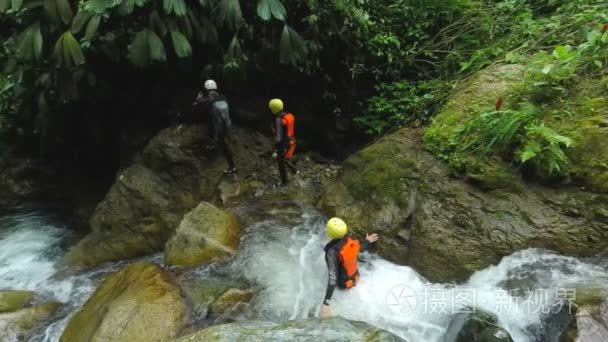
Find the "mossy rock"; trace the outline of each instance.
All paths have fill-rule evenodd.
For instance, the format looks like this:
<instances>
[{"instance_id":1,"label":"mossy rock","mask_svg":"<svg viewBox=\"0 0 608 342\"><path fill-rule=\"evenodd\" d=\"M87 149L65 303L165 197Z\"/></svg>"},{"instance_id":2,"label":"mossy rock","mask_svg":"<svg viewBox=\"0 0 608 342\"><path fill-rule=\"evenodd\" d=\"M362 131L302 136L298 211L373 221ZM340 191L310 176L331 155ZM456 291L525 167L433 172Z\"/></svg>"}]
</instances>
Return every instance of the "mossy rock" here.
<instances>
[{"instance_id":1,"label":"mossy rock","mask_svg":"<svg viewBox=\"0 0 608 342\"><path fill-rule=\"evenodd\" d=\"M62 304L57 302L50 302L30 307L24 308L8 313L0 314L0 325L3 329L0 329L0 341L25 340L30 336L33 331L46 321L60 308Z\"/></svg>"},{"instance_id":2,"label":"mossy rock","mask_svg":"<svg viewBox=\"0 0 608 342\"><path fill-rule=\"evenodd\" d=\"M375 244L375 250L384 257L395 262L412 266L424 276L433 281L464 281L474 272L499 262L502 258L519 250L534 247L550 249L567 255L591 256L608 248L608 195L586 192L575 189L558 190L526 184L515 176L498 189L496 184L489 186L489 180L485 179L486 186L456 177L448 166L423 148L420 130L405 128L386 137L348 158L336 182L328 186L319 206L330 215L344 218L353 234L363 238L366 233L378 232L381 240ZM496 183L507 177L498 176L491 181Z\"/></svg>"},{"instance_id":3,"label":"mossy rock","mask_svg":"<svg viewBox=\"0 0 608 342\"><path fill-rule=\"evenodd\" d=\"M0 313L16 311L26 306L34 296L34 292L28 291L9 291L0 291Z\"/></svg>"},{"instance_id":4,"label":"mossy rock","mask_svg":"<svg viewBox=\"0 0 608 342\"><path fill-rule=\"evenodd\" d=\"M190 277L178 280L183 293L188 299L195 319L199 320L207 318L209 314L211 304L217 300L220 296L230 289L246 289L249 285L243 282L230 279L214 277Z\"/></svg>"},{"instance_id":5,"label":"mossy rock","mask_svg":"<svg viewBox=\"0 0 608 342\"><path fill-rule=\"evenodd\" d=\"M278 323L255 321L247 321L213 326L193 334L180 338L179 342L218 342L249 341L253 342L282 341L290 341L313 342L322 341L345 342L357 341L361 342L368 341L400 342L405 340L393 334L363 322L350 321L340 317L334 317L327 319L313 319L290 321L283 323Z\"/></svg>"},{"instance_id":6,"label":"mossy rock","mask_svg":"<svg viewBox=\"0 0 608 342\"><path fill-rule=\"evenodd\" d=\"M184 326L187 312L186 306L181 296L180 291L171 274L152 263L137 263L128 266L119 271L109 275L85 304L70 320L62 335L60 340L66 342L81 341L166 341L178 335Z\"/></svg>"},{"instance_id":7,"label":"mossy rock","mask_svg":"<svg viewBox=\"0 0 608 342\"><path fill-rule=\"evenodd\" d=\"M455 314L451 321L446 334L446 342L513 342L512 338L506 330L498 325L498 318L493 314L479 309L471 310L471 312L463 312Z\"/></svg>"},{"instance_id":8,"label":"mossy rock","mask_svg":"<svg viewBox=\"0 0 608 342\"><path fill-rule=\"evenodd\" d=\"M163 129L149 142L142 154L142 158L120 172L104 199L97 207L90 220L91 232L67 253L64 261L68 265L96 266L104 262L122 260L160 252L178 227L184 216L201 202L219 200L218 181L221 177L226 166L219 150L207 150L202 147L210 143L210 137L200 125L180 125ZM252 173L266 161L258 157L271 149L271 141L258 132L236 128L231 144L239 170L245 174Z\"/></svg>"},{"instance_id":9,"label":"mossy rock","mask_svg":"<svg viewBox=\"0 0 608 342\"><path fill-rule=\"evenodd\" d=\"M581 79L571 92L575 96L560 103L560 108L566 108L571 116L565 118L558 116L551 116L547 124L562 134L574 139L574 146L566 151L570 160L569 173L575 182L595 191L608 192L608 145L605 141L608 141L608 90L605 80L591 79Z\"/></svg>"},{"instance_id":10,"label":"mossy rock","mask_svg":"<svg viewBox=\"0 0 608 342\"><path fill-rule=\"evenodd\" d=\"M230 212L220 209L209 203L203 202L185 216L174 235L167 243L165 247L165 259L167 264L172 265L195 266L209 263L233 255L238 247L240 239L240 227L237 218Z\"/></svg>"},{"instance_id":11,"label":"mossy rock","mask_svg":"<svg viewBox=\"0 0 608 342\"><path fill-rule=\"evenodd\" d=\"M441 154L449 146L454 144L452 138L466 120L486 108L492 108L501 96L505 97L514 88L519 86L522 82L525 67L517 64L496 64L474 74L457 87L456 92L451 96L441 111L437 114L428 128L425 138L425 145L436 154Z\"/></svg>"},{"instance_id":12,"label":"mossy rock","mask_svg":"<svg viewBox=\"0 0 608 342\"><path fill-rule=\"evenodd\" d=\"M234 288L226 291L213 302L211 306L211 310L212 314L217 315L225 315L230 314L239 309L239 307L249 303L254 297L254 291L251 289L238 289Z\"/></svg>"},{"instance_id":13,"label":"mossy rock","mask_svg":"<svg viewBox=\"0 0 608 342\"><path fill-rule=\"evenodd\" d=\"M511 178L519 178L520 170L510 165L517 162L517 156L496 154L493 159L505 159L497 164L485 157L466 152L457 152L462 142L457 138L468 120L494 107L494 103L501 95L507 99L504 109L512 105L516 109L521 103L508 103L514 101L522 101L518 95L523 85L523 65L494 65L473 75L459 86L425 132L424 145L437 156L447 161L457 171L476 184L488 189L501 189L514 184ZM574 145L564 149L569 161L563 165L559 174L553 174L544 166L535 165L531 162L523 165L524 173L542 182L554 184L573 182L593 191L608 192L608 146L605 142L608 138L608 96L607 79L580 78L573 81L573 85L568 88L566 95L547 99L547 103L540 107L539 119L542 125L572 139ZM503 166L496 168L501 162Z\"/></svg>"}]
</instances>

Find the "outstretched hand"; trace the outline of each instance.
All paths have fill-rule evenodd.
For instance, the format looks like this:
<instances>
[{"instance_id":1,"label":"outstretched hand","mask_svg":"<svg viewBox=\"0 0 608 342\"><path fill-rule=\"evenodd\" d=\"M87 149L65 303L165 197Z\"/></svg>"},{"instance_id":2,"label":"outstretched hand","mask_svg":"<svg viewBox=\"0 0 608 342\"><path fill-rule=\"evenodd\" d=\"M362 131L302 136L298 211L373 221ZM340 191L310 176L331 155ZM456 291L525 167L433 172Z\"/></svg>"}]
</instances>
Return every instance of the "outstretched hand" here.
<instances>
[{"instance_id":1,"label":"outstretched hand","mask_svg":"<svg viewBox=\"0 0 608 342\"><path fill-rule=\"evenodd\" d=\"M370 235L368 234L366 234L366 240L371 243L372 243L376 242L379 238L378 234L374 233Z\"/></svg>"},{"instance_id":2,"label":"outstretched hand","mask_svg":"<svg viewBox=\"0 0 608 342\"><path fill-rule=\"evenodd\" d=\"M323 318L328 318L332 316L332 311L329 305L327 305L323 304L320 309L320 317Z\"/></svg>"}]
</instances>

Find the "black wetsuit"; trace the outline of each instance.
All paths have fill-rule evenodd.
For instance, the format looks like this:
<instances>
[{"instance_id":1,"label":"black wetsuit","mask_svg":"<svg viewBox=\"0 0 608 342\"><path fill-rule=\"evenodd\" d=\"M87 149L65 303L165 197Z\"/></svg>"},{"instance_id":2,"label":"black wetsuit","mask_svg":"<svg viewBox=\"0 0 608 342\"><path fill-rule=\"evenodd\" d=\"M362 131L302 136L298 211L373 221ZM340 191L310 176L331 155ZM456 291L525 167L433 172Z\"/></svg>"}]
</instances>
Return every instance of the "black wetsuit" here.
<instances>
[{"instance_id":1,"label":"black wetsuit","mask_svg":"<svg viewBox=\"0 0 608 342\"><path fill-rule=\"evenodd\" d=\"M207 94L199 93L195 102L195 104L202 104L206 111L210 114L211 118L212 134L214 142L218 144L222 151L231 170L235 168L235 165L233 159L233 154L230 148L229 143L230 133L232 125L229 113L229 106L226 97L220 94L216 91L212 91Z\"/></svg>"},{"instance_id":2,"label":"black wetsuit","mask_svg":"<svg viewBox=\"0 0 608 342\"><path fill-rule=\"evenodd\" d=\"M338 253L343 243L347 237L343 237L345 238L332 240L324 247L325 253L325 257L329 275L325 298L323 302L325 305L329 305L329 302L333 294L335 287L337 286L343 289L345 281L345 276L343 267L339 263ZM360 241L360 253L370 249L372 243L366 240Z\"/></svg>"}]
</instances>

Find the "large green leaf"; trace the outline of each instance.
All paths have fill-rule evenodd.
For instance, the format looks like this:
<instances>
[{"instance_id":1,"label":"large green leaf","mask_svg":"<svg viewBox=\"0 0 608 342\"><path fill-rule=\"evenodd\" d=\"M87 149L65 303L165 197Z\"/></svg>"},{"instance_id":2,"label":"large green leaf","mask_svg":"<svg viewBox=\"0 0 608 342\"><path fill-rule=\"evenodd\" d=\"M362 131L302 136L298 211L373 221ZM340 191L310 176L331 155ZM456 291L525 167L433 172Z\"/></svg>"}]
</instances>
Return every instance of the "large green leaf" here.
<instances>
[{"instance_id":1,"label":"large green leaf","mask_svg":"<svg viewBox=\"0 0 608 342\"><path fill-rule=\"evenodd\" d=\"M73 34L78 34L84 27L88 20L92 17L93 13L89 11L82 9L77 12L72 22L71 29L71 30Z\"/></svg>"},{"instance_id":2,"label":"large green leaf","mask_svg":"<svg viewBox=\"0 0 608 342\"><path fill-rule=\"evenodd\" d=\"M0 0L0 13L3 13L7 11L11 6L11 0Z\"/></svg>"},{"instance_id":3,"label":"large green leaf","mask_svg":"<svg viewBox=\"0 0 608 342\"><path fill-rule=\"evenodd\" d=\"M149 16L149 25L152 29L163 37L167 34L168 31L167 26L163 20L161 18L157 11L152 11Z\"/></svg>"},{"instance_id":4,"label":"large green leaf","mask_svg":"<svg viewBox=\"0 0 608 342\"><path fill-rule=\"evenodd\" d=\"M20 36L19 39L17 54L19 58L22 58L26 60L39 60L42 55L43 40L40 28L40 23L36 22L28 27Z\"/></svg>"},{"instance_id":5,"label":"large green leaf","mask_svg":"<svg viewBox=\"0 0 608 342\"><path fill-rule=\"evenodd\" d=\"M215 12L217 22L219 25L227 27L235 31L241 25L242 17L242 13L240 4L239 0L221 0L216 9L216 14Z\"/></svg>"},{"instance_id":6,"label":"large green leaf","mask_svg":"<svg viewBox=\"0 0 608 342\"><path fill-rule=\"evenodd\" d=\"M68 0L55 0L58 12L59 15L64 24L69 24L74 16Z\"/></svg>"},{"instance_id":7,"label":"large green leaf","mask_svg":"<svg viewBox=\"0 0 608 342\"><path fill-rule=\"evenodd\" d=\"M171 35L175 52L178 57L182 58L190 56L192 52L191 46L187 38L181 33L177 31L171 31Z\"/></svg>"},{"instance_id":8,"label":"large green leaf","mask_svg":"<svg viewBox=\"0 0 608 342\"><path fill-rule=\"evenodd\" d=\"M136 34L129 48L129 53L128 58L133 64L139 67L144 67L155 61L162 61L166 60L165 48L161 40L155 32L148 29L144 29Z\"/></svg>"},{"instance_id":9,"label":"large green leaf","mask_svg":"<svg viewBox=\"0 0 608 342\"><path fill-rule=\"evenodd\" d=\"M85 63L85 58L83 54L79 43L74 37L70 31L65 31L58 39L55 45L53 55L58 65L67 68L74 66L80 65Z\"/></svg>"},{"instance_id":10,"label":"large green leaf","mask_svg":"<svg viewBox=\"0 0 608 342\"><path fill-rule=\"evenodd\" d=\"M169 14L173 13L177 16L183 16L186 14L186 10L187 8L185 3L184 0L163 0L163 7L166 13Z\"/></svg>"},{"instance_id":11,"label":"large green leaf","mask_svg":"<svg viewBox=\"0 0 608 342\"><path fill-rule=\"evenodd\" d=\"M49 18L51 22L59 24L60 20L55 0L44 0L43 5L46 16Z\"/></svg>"},{"instance_id":12,"label":"large green leaf","mask_svg":"<svg viewBox=\"0 0 608 342\"><path fill-rule=\"evenodd\" d=\"M280 62L286 64L294 64L305 59L306 57L307 51L305 43L298 33L286 24L285 25L281 36L280 45Z\"/></svg>"},{"instance_id":13,"label":"large green leaf","mask_svg":"<svg viewBox=\"0 0 608 342\"><path fill-rule=\"evenodd\" d=\"M138 7L143 7L147 2L149 0L123 0L120 5L119 9L119 13L122 15L127 15L132 13L136 5Z\"/></svg>"},{"instance_id":14,"label":"large green leaf","mask_svg":"<svg viewBox=\"0 0 608 342\"><path fill-rule=\"evenodd\" d=\"M257 9L257 13L259 17L266 21L271 19L273 16L280 20L284 20L286 15L286 11L283 5L280 0L258 0Z\"/></svg>"},{"instance_id":15,"label":"large green leaf","mask_svg":"<svg viewBox=\"0 0 608 342\"><path fill-rule=\"evenodd\" d=\"M153 31L149 31L148 37L149 49L151 60L156 61L166 61L166 54L163 42Z\"/></svg>"},{"instance_id":16,"label":"large green leaf","mask_svg":"<svg viewBox=\"0 0 608 342\"><path fill-rule=\"evenodd\" d=\"M98 14L97 14L92 17L87 26L85 33L85 38L90 41L91 41L97 32L101 21L102 16Z\"/></svg>"},{"instance_id":17,"label":"large green leaf","mask_svg":"<svg viewBox=\"0 0 608 342\"><path fill-rule=\"evenodd\" d=\"M87 0L89 1L85 2L84 8L88 10L97 14L103 14L107 11L106 10L114 7L120 4L122 0Z\"/></svg>"},{"instance_id":18,"label":"large green leaf","mask_svg":"<svg viewBox=\"0 0 608 342\"><path fill-rule=\"evenodd\" d=\"M11 3L11 9L14 11L19 11L21 8L23 4L23 0L12 0Z\"/></svg>"}]
</instances>

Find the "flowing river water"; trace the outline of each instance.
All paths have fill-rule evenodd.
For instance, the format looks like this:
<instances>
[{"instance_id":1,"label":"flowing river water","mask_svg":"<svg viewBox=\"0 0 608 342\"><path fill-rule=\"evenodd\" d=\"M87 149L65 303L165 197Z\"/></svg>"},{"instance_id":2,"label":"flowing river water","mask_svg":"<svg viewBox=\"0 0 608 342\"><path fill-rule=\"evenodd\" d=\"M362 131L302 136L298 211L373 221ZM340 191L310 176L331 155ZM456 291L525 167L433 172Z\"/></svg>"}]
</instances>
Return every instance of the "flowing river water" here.
<instances>
[{"instance_id":1,"label":"flowing river water","mask_svg":"<svg viewBox=\"0 0 608 342\"><path fill-rule=\"evenodd\" d=\"M458 285L428 282L410 267L396 265L374 255L364 255L360 266L361 280L357 287L347 292L335 291L332 303L333 313L354 320L360 320L390 331L411 341L436 342L450 341L451 336L446 336L449 324L454 314L472 307L477 307L496 314L500 325L508 331L516 342L555 340L558 336L547 336L542 327L543 318L559 302L577 295L569 290L582 286L606 286L608 282L608 265L605 259L580 259L562 256L545 250L530 249L517 252L503 259L499 264L477 272L466 283ZM324 217L313 209L304 208L287 220L267 218L249 225L244 231L241 248L232 261L222 266L224 272L245 277L261 290L251 303L255 307L256 319L275 321L314 317L324 296L327 278L322 247L327 242L324 233ZM73 234L47 211L38 211L31 208L22 208L0 219L0 289L33 290L45 297L66 303L48 324L36 333L29 341L58 341L62 331L70 317L89 297L106 274L133 260L106 264L94 269L74 274L62 274L59 265L68 245L74 241ZM198 277L203 281L209 272L209 267L189 270L191 277ZM162 254L142 258L162 265Z\"/></svg>"}]
</instances>

